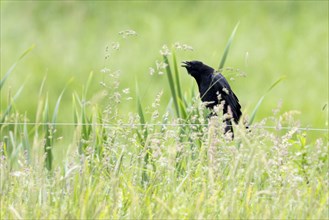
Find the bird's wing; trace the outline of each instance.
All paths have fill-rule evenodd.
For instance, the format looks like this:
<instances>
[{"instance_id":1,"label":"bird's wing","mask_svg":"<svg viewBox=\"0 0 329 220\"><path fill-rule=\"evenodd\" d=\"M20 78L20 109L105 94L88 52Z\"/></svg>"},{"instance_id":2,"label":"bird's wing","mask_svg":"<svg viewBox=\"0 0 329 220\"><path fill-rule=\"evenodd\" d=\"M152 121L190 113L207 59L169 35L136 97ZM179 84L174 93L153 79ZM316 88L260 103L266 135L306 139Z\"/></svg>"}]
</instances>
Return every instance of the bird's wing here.
<instances>
[{"instance_id":1,"label":"bird's wing","mask_svg":"<svg viewBox=\"0 0 329 220\"><path fill-rule=\"evenodd\" d=\"M233 116L235 122L238 123L239 120L242 113L241 112L241 107L239 103L239 101L235 94L233 92L230 86L227 81L222 74L221 75L220 73L213 76L213 85L215 90L218 91L221 96L221 97L225 102L226 105L230 106ZM224 113L227 113L227 108L225 111L225 104L224 106Z\"/></svg>"}]
</instances>

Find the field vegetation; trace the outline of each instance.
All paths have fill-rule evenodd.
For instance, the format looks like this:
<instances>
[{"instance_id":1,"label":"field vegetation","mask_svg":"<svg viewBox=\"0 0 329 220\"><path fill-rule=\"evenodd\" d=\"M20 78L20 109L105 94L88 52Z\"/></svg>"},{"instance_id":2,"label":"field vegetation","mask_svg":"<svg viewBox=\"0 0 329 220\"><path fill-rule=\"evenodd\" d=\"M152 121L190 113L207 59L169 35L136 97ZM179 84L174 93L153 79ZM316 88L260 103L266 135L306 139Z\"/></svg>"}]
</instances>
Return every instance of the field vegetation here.
<instances>
[{"instance_id":1,"label":"field vegetation","mask_svg":"<svg viewBox=\"0 0 329 220\"><path fill-rule=\"evenodd\" d=\"M1 174L0 185L1 219L235 219L328 219L328 214L328 59L328 1L251 2L247 1L191 2L91 2L41 2L1 1L1 53L0 164ZM220 70L229 81L243 108L243 119L240 124L234 125L235 137L233 141L223 133L223 116L208 118L209 113L201 103L195 82L179 64L186 60L200 60ZM251 124L247 130L242 122Z\"/></svg>"}]
</instances>

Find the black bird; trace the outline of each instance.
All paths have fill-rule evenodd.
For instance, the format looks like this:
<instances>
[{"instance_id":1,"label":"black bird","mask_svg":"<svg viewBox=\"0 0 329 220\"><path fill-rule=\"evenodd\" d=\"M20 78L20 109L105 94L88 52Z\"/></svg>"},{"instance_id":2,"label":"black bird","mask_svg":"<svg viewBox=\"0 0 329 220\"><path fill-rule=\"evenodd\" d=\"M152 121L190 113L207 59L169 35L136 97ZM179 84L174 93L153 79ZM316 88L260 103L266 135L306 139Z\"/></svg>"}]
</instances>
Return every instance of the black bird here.
<instances>
[{"instance_id":1,"label":"black bird","mask_svg":"<svg viewBox=\"0 0 329 220\"><path fill-rule=\"evenodd\" d=\"M206 103L206 108L213 109L217 105L224 101L223 108L223 114L227 114L232 117L225 119L226 126L225 129L226 134L229 130L232 134L233 139L233 129L231 119L232 118L237 125L241 116L241 107L238 99L232 90L230 86L224 76L210 67L206 65L199 61L186 61L182 63L182 67L185 67L190 75L195 78L199 89L201 100Z\"/></svg>"}]
</instances>

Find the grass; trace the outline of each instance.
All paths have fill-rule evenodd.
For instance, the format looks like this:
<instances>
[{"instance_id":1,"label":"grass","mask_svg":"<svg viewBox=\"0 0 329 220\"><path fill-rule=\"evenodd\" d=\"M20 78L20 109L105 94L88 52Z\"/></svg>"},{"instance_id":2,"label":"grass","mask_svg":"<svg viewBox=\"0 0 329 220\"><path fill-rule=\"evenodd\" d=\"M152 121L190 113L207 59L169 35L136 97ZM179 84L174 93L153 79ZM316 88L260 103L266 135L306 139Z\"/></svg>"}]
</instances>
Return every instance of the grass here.
<instances>
[{"instance_id":1,"label":"grass","mask_svg":"<svg viewBox=\"0 0 329 220\"><path fill-rule=\"evenodd\" d=\"M314 109L314 115L300 114L285 103L306 98L294 96L290 89L305 85L303 81L293 82L288 80L297 75L299 69L276 57L260 64L253 58L241 57L238 51L246 50L246 36L241 38L242 32L255 36L260 32L244 29L246 20L241 17L238 30L236 21L221 25L223 35L218 41L218 34L209 36L222 44L213 52L194 30L201 21L203 32L214 22L206 18L210 24L203 23L202 16L185 14L191 21L175 21L177 11L171 9L171 15L162 23L195 24L194 28L184 29L193 32L198 43L192 43L195 51L191 56L190 47L182 43L171 44L161 49L162 54L150 54L136 55L134 42L138 42L142 48L161 48L161 44L149 41L148 37L156 39L155 35L144 35L142 24L137 34L131 31L120 32L120 38L112 42L106 50L106 63L100 72L93 71L78 78L81 84L71 80L71 76L63 77L62 72L71 68L64 62L61 70L60 57L51 61L38 45L33 50L29 49L15 62L2 57L1 72L7 73L1 79L1 91L0 164L1 173L0 184L1 219L178 219L328 219L328 132L303 130L306 121L312 121L314 126L323 127L328 121L327 116ZM220 63L220 67L226 77L236 79L230 81L244 106L244 115L251 125L247 131L242 124L234 125L235 137L234 142L223 134L222 116L208 120L206 111L200 102L193 82L180 72L180 60L190 60L198 55ZM284 14L287 23L276 30L283 35L284 25L299 24L301 33L309 23L301 15L314 20L314 9L325 8L309 3L283 3L293 9L288 16L282 8L275 4L265 3L250 21L256 18L263 29L266 22L258 17L275 18L272 24L278 28L276 21ZM92 4L87 5L67 3L66 7L77 6L79 10L73 11L78 18L95 10L100 17L104 16L103 9ZM64 22L66 8L52 3L52 7L47 8L41 3L27 7L26 13L41 10L55 10L54 14L64 13L56 22ZM272 72L276 70L270 63L276 63L284 70L291 70L285 81L277 80L282 74L269 75L264 84L263 75L254 70L259 68ZM8 48L16 48L7 35L16 29L5 19L5 34L0 35L2 42L8 43L2 53L6 52L10 58L13 52L8 52ZM74 64L77 72L92 68L94 60L104 60L98 56ZM294 45L299 54L307 54L308 49L301 51L299 38L280 38L282 44ZM309 105L321 105L325 96L319 94L296 110L307 111ZM276 51L276 42L270 35L274 33L269 31L270 42L264 47L273 52L282 54L282 50ZM213 3L196 3L201 12L219 5ZM14 14L18 12L15 4L1 2L2 6ZM152 76L148 75L145 67L138 67L138 62L149 65L155 61L156 66L151 68ZM39 62L44 59L50 67L46 78ZM320 36L317 31L324 23L312 22L315 39ZM28 80L17 80L22 72L36 75ZM244 95L249 88L240 84L248 82L257 93ZM232 60L236 60L238 66L247 63L242 71L231 67ZM309 67L322 63L323 59L318 56L318 61L308 60ZM311 44L314 38L304 32L303 40ZM154 13L169 9L163 4L154 8ZM294 65L293 52L288 49L284 52ZM310 93L320 91L324 87L323 80ZM305 80L311 83L318 78L302 74ZM328 57L316 44L312 44L321 56ZM237 4L220 3L223 8L230 9ZM185 7L188 12L193 5L177 3L178 7ZM137 10L128 15L126 19L139 17ZM151 4L133 3L136 8L147 7ZM319 72L326 72L326 65L317 65ZM245 70L254 73L245 78L240 77ZM260 39L258 45L252 44L258 51L264 44ZM37 96L26 92L30 88L37 90ZM283 104L278 104L277 96L284 97ZM74 46L69 37L63 44ZM269 5L274 14L265 15ZM155 18L149 10L143 16ZM22 108L27 101L36 105ZM252 9L252 3L239 3ZM230 12L234 18L242 11ZM96 27L87 23L95 20L91 18L85 23L89 27ZM50 19L49 26L54 28L54 20ZM67 32L65 22L60 29ZM183 36L177 28L176 37ZM54 16L48 12L39 16ZM72 51L68 50L66 54L68 60ZM315 12L320 16L324 14L322 10ZM127 85L127 80L133 81L134 85ZM200 44L205 45L203 49L197 48ZM281 84L290 85L286 90ZM94 50L87 46L89 54ZM161 90L153 88L161 84ZM264 129L269 125L276 129ZM125 72L140 74L133 76ZM6 11L4 17L11 17ZM254 100L247 103L247 97ZM32 83L40 77L40 82ZM36 55L40 61L33 60ZM111 4L115 8L121 5Z\"/></svg>"},{"instance_id":2,"label":"grass","mask_svg":"<svg viewBox=\"0 0 329 220\"><path fill-rule=\"evenodd\" d=\"M309 140L306 133L298 129L298 122L294 118L294 112L282 112L278 108L272 117L252 125L250 131L246 131L242 124L235 126L236 135L234 142L224 135L222 118L211 118L207 126L203 112L204 108L197 99L180 101L189 103L183 110L188 117L182 118L159 114L161 92L147 111L143 110L140 101L136 101L138 111L130 113L129 117L123 117L114 113L119 111L117 104L122 100L116 95L118 87L110 86L114 93L108 93L109 104L103 112L96 105L86 105L86 98L93 75L91 74L83 92L83 96L73 95L75 127L73 136L59 136L56 120L63 91L57 101L51 122L49 116L48 97L39 100L43 115L44 129L27 125L25 116L16 111L12 111L1 128L2 139L1 146L1 204L2 208L0 214L3 219L22 219L26 218L41 219L87 218L92 219L125 218L129 219L178 218L188 219L249 218L253 219L276 218L302 218L323 219L328 217L327 207L328 199L327 175L328 171L328 146L321 137L315 141ZM271 132L261 128L267 120L272 120L278 127L277 131ZM63 159L57 158L52 154L65 146L69 146ZM290 126L289 130L280 130L281 125ZM174 83L172 88L180 88ZM113 86L119 83L111 81ZM33 144L28 143L33 137Z\"/></svg>"},{"instance_id":3,"label":"grass","mask_svg":"<svg viewBox=\"0 0 329 220\"><path fill-rule=\"evenodd\" d=\"M75 129L74 136L70 138L64 135L64 139L71 139L70 145L73 151L67 151L68 155L63 159L53 157L58 161L51 171L44 168L48 164L39 158L47 157L43 150L43 134L36 138L36 129L34 133L34 143L30 146L32 152L28 158L19 132L15 133L16 130L24 129L24 125L16 125L10 129L6 125L2 132L9 130L8 142L2 142L1 173L1 219L19 218L47 219L80 218L96 219L109 218L149 219L156 218L212 218L299 218L324 219L328 217L327 207L328 199L327 175L328 171L328 146L322 138L310 143L305 133L295 128L285 131L272 132L255 128L248 132L241 126L235 127L236 137L233 142L221 134L223 129L220 119L213 120L206 126L196 125L202 118L195 118L195 125L186 126L183 134L180 126L174 126L178 119L171 119L167 122L174 125L162 127L163 116L153 117L152 125L146 123L148 133L142 141L137 134L145 129L129 123L139 123L139 117L136 112L127 119L116 118L117 127L91 123L88 138L83 136L84 131L79 124ZM291 113L282 113L275 117L278 124L286 123L294 127L291 123ZM54 148L60 148L62 140L58 140L58 135L54 133L52 139ZM85 145L84 151L78 153L77 149L81 140ZM190 107L187 112L194 111Z\"/></svg>"}]
</instances>

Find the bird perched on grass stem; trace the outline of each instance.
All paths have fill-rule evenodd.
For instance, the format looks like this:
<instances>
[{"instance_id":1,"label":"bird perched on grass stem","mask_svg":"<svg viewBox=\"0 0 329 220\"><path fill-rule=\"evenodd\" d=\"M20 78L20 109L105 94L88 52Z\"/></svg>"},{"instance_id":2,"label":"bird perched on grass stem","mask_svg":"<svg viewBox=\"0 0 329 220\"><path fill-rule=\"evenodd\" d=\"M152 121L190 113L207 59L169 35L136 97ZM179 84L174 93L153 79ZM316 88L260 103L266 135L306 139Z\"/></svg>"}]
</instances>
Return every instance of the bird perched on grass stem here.
<instances>
[{"instance_id":1,"label":"bird perched on grass stem","mask_svg":"<svg viewBox=\"0 0 329 220\"><path fill-rule=\"evenodd\" d=\"M224 120L226 124L225 129L225 133L230 131L232 134L232 139L234 136L231 118L237 125L242 114L241 111L241 107L238 99L232 90L230 86L224 76L210 67L206 65L199 61L186 61L182 63L182 67L185 67L190 75L196 80L199 89L201 100L206 103L206 107L213 110L216 105L223 103L223 114L229 117Z\"/></svg>"}]
</instances>

